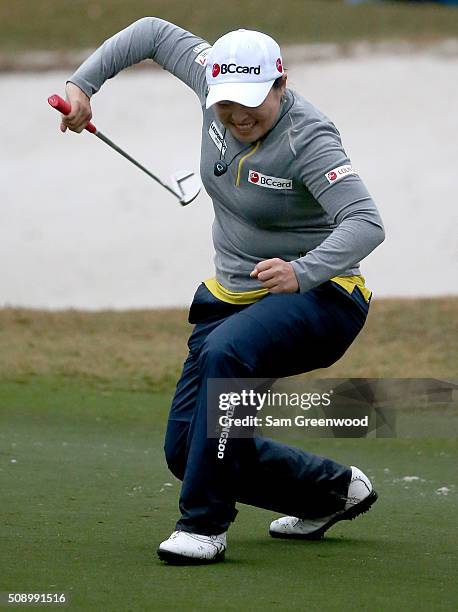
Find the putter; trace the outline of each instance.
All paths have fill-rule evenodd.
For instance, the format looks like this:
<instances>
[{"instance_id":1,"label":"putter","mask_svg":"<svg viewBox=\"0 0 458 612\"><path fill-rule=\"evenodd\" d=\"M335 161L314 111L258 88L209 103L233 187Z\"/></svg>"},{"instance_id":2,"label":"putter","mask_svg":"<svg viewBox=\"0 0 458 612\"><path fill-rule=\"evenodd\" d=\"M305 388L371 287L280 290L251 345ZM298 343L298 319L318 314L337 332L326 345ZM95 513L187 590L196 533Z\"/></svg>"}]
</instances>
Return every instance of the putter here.
<instances>
[{"instance_id":1,"label":"putter","mask_svg":"<svg viewBox=\"0 0 458 612\"><path fill-rule=\"evenodd\" d=\"M97 129L93 123L89 122L84 129L93 134L132 163L176 197L183 206L187 205L195 199L200 192L201 188L201 182L199 177L196 173L189 171L176 172L171 178L172 187L165 183L117 145ZM71 111L71 105L57 94L48 97L48 103L54 108L63 114L68 115Z\"/></svg>"}]
</instances>

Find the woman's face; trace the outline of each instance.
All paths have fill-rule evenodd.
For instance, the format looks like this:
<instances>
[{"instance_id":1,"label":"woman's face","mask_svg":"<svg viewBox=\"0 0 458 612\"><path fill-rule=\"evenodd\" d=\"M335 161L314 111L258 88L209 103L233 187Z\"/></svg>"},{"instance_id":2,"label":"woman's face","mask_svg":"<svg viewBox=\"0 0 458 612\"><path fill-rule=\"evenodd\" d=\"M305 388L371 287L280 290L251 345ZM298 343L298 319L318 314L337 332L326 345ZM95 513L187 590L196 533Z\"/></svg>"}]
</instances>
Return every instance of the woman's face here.
<instances>
[{"instance_id":1,"label":"woman's face","mask_svg":"<svg viewBox=\"0 0 458 612\"><path fill-rule=\"evenodd\" d=\"M282 97L286 88L286 75L282 80L280 88L272 87L263 103L256 107L248 107L234 102L226 101L215 103L214 107L218 118L225 128L227 128L236 139L242 143L248 143L257 141L262 137L273 127L274 123L278 116Z\"/></svg>"}]
</instances>

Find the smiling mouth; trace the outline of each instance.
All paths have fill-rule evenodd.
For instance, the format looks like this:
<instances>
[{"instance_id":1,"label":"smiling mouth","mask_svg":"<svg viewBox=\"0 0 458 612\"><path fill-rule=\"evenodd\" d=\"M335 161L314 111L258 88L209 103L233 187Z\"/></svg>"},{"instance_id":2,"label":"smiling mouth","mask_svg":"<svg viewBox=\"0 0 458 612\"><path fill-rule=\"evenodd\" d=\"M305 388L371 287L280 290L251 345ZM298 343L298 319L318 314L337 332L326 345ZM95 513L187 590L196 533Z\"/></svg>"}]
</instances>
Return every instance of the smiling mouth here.
<instances>
[{"instance_id":1,"label":"smiling mouth","mask_svg":"<svg viewBox=\"0 0 458 612\"><path fill-rule=\"evenodd\" d=\"M248 131L249 131L255 126L256 122L250 122L252 123L240 124L233 124L237 130L241 132Z\"/></svg>"}]
</instances>

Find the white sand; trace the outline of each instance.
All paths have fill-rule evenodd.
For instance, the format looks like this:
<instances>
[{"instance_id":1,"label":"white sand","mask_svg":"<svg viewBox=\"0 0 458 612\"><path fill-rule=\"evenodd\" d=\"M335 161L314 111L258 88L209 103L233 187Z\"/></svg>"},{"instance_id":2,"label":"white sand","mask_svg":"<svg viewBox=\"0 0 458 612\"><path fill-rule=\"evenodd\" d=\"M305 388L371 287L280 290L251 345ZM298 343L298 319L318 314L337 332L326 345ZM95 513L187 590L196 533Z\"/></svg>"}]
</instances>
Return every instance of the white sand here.
<instances>
[{"instance_id":1,"label":"white sand","mask_svg":"<svg viewBox=\"0 0 458 612\"><path fill-rule=\"evenodd\" d=\"M0 74L1 113L0 118L0 306L11 305L53 308L75 307L89 309L188 305L198 281L212 274L211 204L205 192L187 208L183 208L160 187L88 133L81 135L59 133L57 114L45 103L49 94L62 91L68 73L50 72L39 74ZM363 262L362 269L376 296L422 296L458 293L457 271L458 61L455 54L449 57L428 52L395 56L388 53L293 65L289 72L290 85L330 115L340 131L346 148L378 204L386 226L386 242ZM178 169L199 169L200 110L192 92L163 71L127 71L108 83L93 100L94 121L100 129L164 179Z\"/></svg>"}]
</instances>

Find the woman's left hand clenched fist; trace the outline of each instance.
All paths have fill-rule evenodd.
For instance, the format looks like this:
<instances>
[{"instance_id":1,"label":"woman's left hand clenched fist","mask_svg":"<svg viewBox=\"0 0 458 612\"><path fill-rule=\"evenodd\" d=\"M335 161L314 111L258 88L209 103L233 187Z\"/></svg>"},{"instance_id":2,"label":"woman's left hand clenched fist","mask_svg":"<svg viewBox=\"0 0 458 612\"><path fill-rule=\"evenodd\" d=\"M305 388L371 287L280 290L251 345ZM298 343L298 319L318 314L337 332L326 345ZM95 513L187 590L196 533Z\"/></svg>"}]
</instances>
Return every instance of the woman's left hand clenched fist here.
<instances>
[{"instance_id":1,"label":"woman's left hand clenched fist","mask_svg":"<svg viewBox=\"0 0 458 612\"><path fill-rule=\"evenodd\" d=\"M295 273L292 264L278 258L274 258L259 262L250 274L251 278L257 278L262 284L262 285L272 293L293 293L297 292L299 287Z\"/></svg>"}]
</instances>

